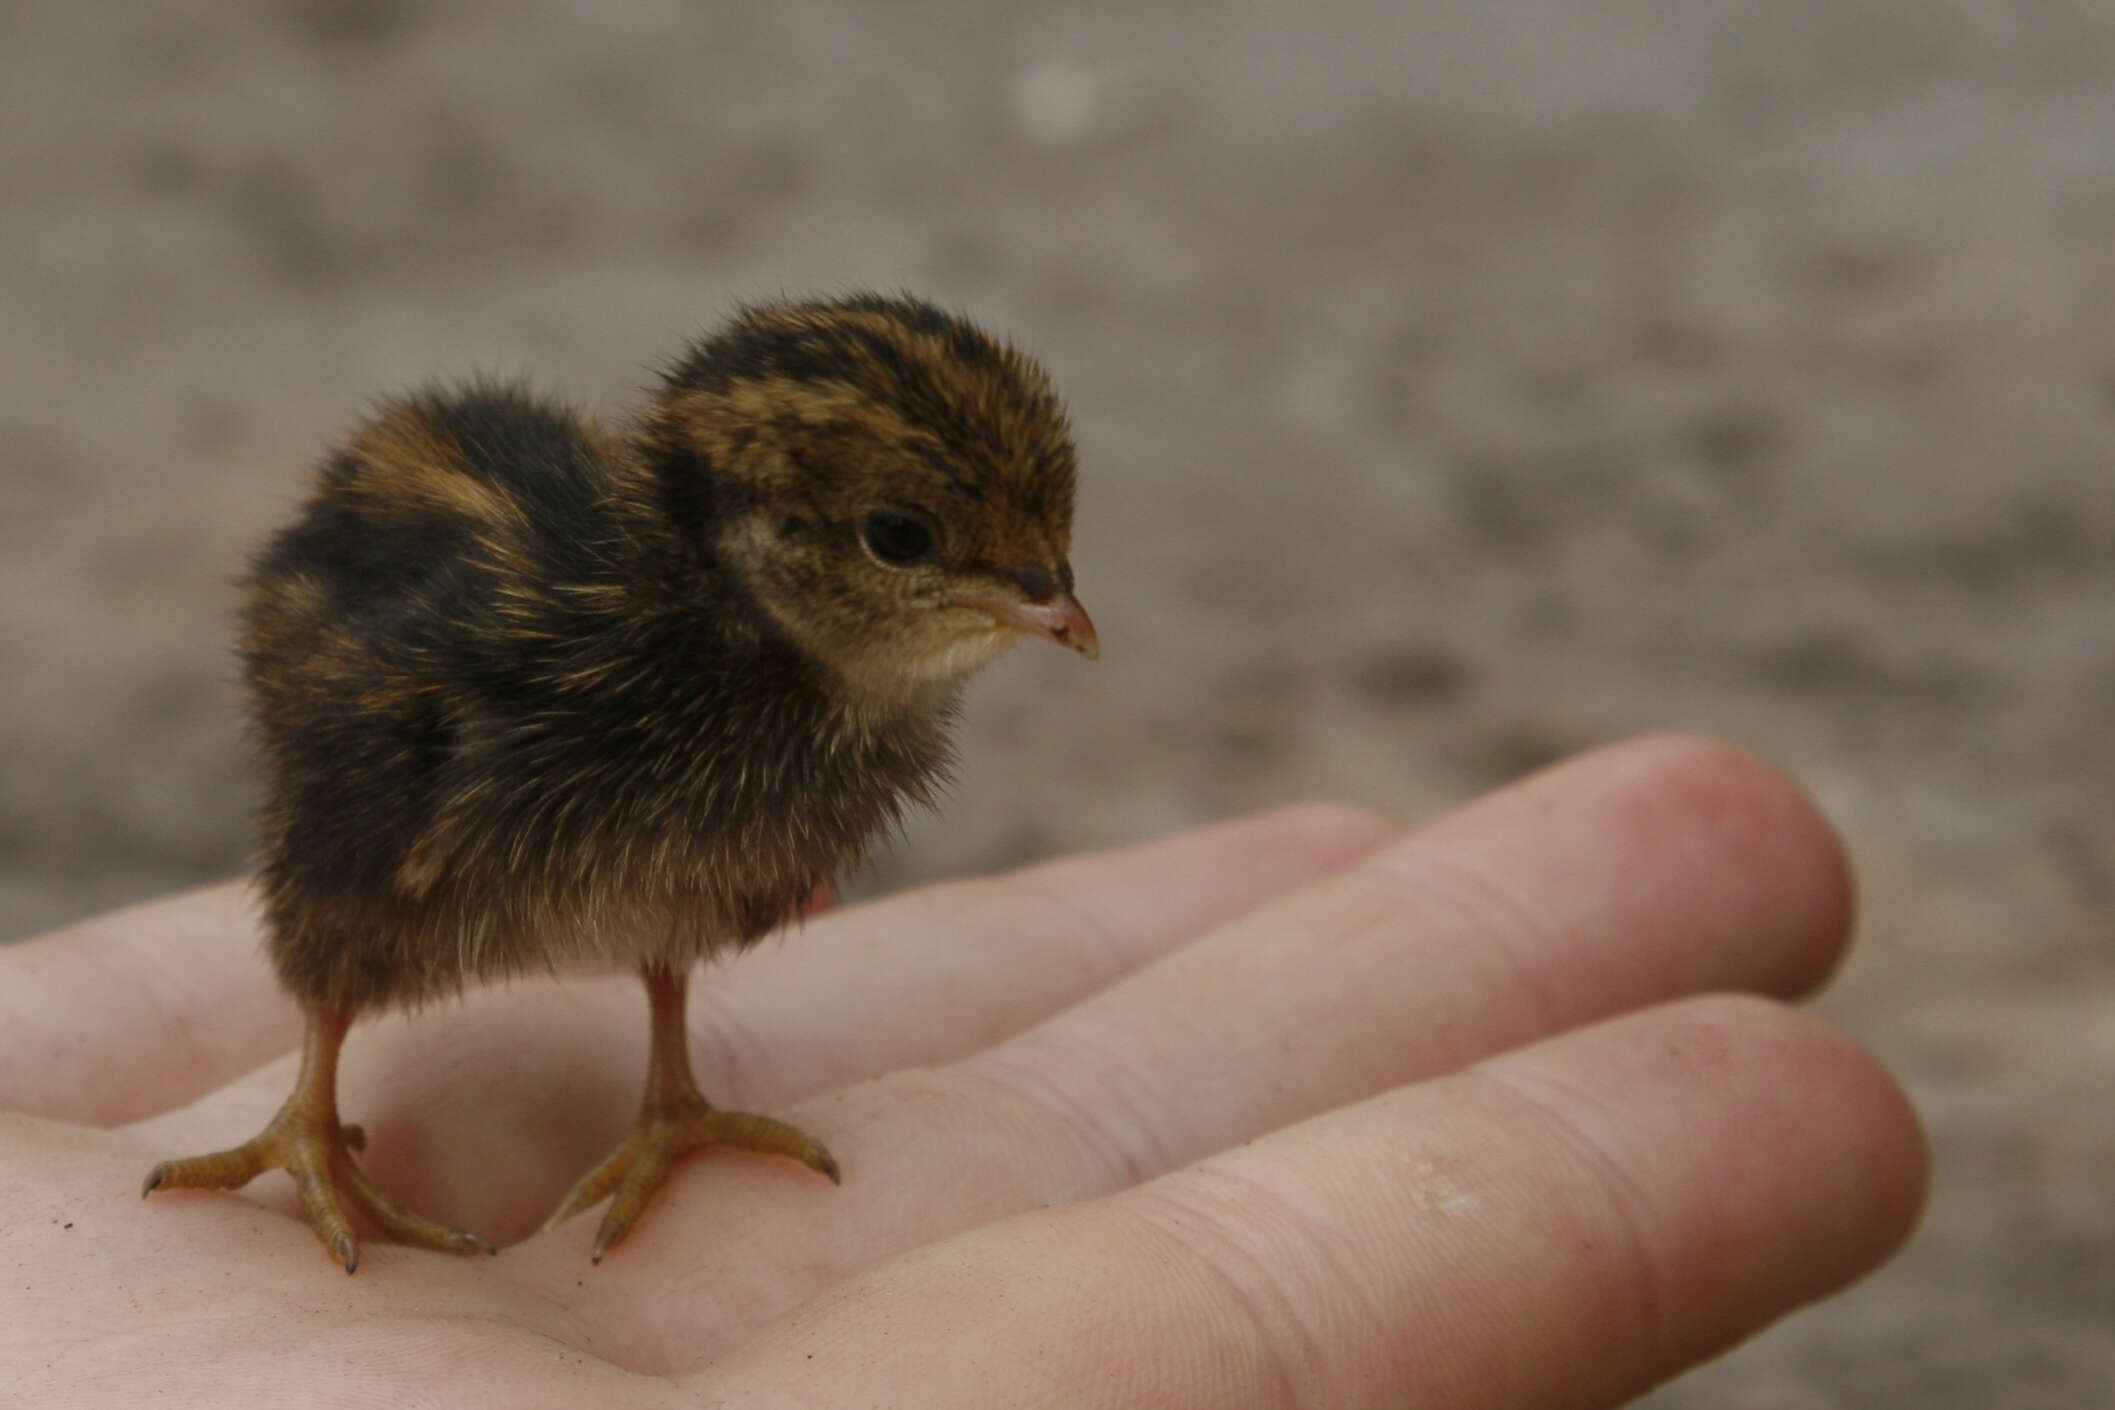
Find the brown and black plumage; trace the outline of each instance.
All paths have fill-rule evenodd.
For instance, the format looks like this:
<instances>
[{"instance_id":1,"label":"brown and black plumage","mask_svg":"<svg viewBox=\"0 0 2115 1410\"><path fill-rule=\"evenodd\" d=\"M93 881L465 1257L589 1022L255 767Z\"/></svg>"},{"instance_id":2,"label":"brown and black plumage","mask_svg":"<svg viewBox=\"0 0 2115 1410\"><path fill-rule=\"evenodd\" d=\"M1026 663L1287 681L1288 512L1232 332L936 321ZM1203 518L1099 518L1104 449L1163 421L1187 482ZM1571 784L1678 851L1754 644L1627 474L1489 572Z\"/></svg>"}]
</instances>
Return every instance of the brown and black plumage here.
<instances>
[{"instance_id":1,"label":"brown and black plumage","mask_svg":"<svg viewBox=\"0 0 2115 1410\"><path fill-rule=\"evenodd\" d=\"M749 945L787 917L913 804L929 802L948 761L948 723L965 676L1029 633L1095 655L1095 630L1072 594L1073 449L1061 406L1036 364L962 320L915 299L863 296L748 308L670 368L639 421L616 433L511 385L425 391L387 404L327 461L305 510L263 550L249 583L241 643L267 785L262 875L271 959L310 1020L297 1089L264 1133L242 1148L156 1166L146 1188L238 1186L265 1168L291 1169L318 1235L351 1271L358 1251L344 1208L352 1204L394 1237L456 1252L488 1246L394 1203L352 1161L362 1136L335 1113L335 1055L349 1022L367 1010L448 995L469 979L569 967L631 967L646 979L654 1031L647 1099L631 1137L553 1212L551 1224L614 1194L594 1256L622 1237L676 1155L716 1142L787 1153L836 1178L828 1151L784 1123L710 1109L693 1084L683 1042L684 980L697 960Z\"/></svg>"}]
</instances>

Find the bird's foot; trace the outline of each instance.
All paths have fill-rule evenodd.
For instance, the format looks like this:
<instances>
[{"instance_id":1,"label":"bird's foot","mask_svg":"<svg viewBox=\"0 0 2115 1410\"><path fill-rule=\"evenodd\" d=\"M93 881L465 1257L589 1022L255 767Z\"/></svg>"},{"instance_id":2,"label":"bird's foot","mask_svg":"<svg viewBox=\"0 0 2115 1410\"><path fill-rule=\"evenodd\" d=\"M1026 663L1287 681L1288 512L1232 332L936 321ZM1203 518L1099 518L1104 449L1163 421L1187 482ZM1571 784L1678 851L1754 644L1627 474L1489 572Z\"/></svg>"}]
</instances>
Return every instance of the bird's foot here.
<instances>
[{"instance_id":1,"label":"bird's foot","mask_svg":"<svg viewBox=\"0 0 2115 1410\"><path fill-rule=\"evenodd\" d=\"M358 1265L358 1244L345 1211L349 1204L395 1241L457 1255L492 1254L494 1247L481 1237L418 1215L377 1187L353 1159L353 1153L365 1147L364 1129L306 1111L290 1101L257 1136L242 1145L208 1155L161 1162L150 1171L142 1187L142 1197L158 1190L184 1188L234 1190L268 1169L285 1169L293 1178L304 1210L323 1247L352 1273Z\"/></svg>"},{"instance_id":2,"label":"bird's foot","mask_svg":"<svg viewBox=\"0 0 2115 1410\"><path fill-rule=\"evenodd\" d=\"M823 1144L789 1124L768 1117L715 1110L700 1097L694 1096L644 1111L628 1135L613 1152L577 1183L540 1226L546 1232L608 1197L614 1196L596 1237L591 1259L596 1263L627 1234L677 1158L702 1146L721 1145L792 1157L840 1184L839 1166Z\"/></svg>"}]
</instances>

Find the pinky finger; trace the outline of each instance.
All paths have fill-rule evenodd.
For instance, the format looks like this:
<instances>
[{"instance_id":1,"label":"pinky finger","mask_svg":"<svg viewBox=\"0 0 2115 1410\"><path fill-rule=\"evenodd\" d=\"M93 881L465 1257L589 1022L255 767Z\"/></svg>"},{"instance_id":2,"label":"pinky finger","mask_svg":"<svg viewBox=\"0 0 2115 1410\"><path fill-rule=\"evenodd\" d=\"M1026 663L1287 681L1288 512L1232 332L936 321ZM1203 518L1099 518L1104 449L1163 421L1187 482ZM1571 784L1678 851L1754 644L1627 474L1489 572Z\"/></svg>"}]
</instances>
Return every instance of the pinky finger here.
<instances>
[{"instance_id":1,"label":"pinky finger","mask_svg":"<svg viewBox=\"0 0 2115 1410\"><path fill-rule=\"evenodd\" d=\"M1924 1196L1924 1143L1906 1099L1869 1057L1813 1018L1757 999L1711 997L1651 1009L1526 1048L1466 1073L1347 1107L1119 1195L1009 1219L899 1257L784 1318L698 1376L696 1388L741 1404L768 1386L784 1403L1071 1406L1615 1406L1875 1267L1907 1236Z\"/></svg>"}]
</instances>

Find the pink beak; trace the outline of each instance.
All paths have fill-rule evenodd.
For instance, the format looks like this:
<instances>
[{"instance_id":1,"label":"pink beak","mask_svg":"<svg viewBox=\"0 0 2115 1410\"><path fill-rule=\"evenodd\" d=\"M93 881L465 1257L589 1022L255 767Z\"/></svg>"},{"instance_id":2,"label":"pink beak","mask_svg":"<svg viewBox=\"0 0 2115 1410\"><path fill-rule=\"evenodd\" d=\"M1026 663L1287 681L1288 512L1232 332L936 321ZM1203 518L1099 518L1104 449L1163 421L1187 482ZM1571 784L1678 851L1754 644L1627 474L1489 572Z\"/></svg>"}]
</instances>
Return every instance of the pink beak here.
<instances>
[{"instance_id":1,"label":"pink beak","mask_svg":"<svg viewBox=\"0 0 2115 1410\"><path fill-rule=\"evenodd\" d=\"M965 601L962 605L986 612L1002 624L1071 648L1091 660L1098 658L1099 648L1096 630L1087 612L1071 593L1064 592L1043 603L1019 602L996 598L980 598Z\"/></svg>"},{"instance_id":2,"label":"pink beak","mask_svg":"<svg viewBox=\"0 0 2115 1410\"><path fill-rule=\"evenodd\" d=\"M962 606L985 612L1002 624L1073 649L1090 660L1099 657L1098 635L1090 617L1069 589L1070 571L1061 561L1057 574L1038 564L1025 564L1004 574L1020 584L1028 600L996 595L963 600Z\"/></svg>"}]
</instances>

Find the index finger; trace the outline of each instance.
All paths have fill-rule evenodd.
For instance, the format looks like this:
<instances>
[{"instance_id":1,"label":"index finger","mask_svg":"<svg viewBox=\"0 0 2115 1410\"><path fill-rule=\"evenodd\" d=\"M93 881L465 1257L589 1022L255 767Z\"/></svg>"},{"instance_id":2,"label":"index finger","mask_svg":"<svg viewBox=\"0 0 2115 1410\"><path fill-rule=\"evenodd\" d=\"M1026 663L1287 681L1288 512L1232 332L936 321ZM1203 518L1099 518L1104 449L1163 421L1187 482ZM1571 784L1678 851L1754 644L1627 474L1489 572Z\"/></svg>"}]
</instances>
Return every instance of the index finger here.
<instances>
[{"instance_id":1,"label":"index finger","mask_svg":"<svg viewBox=\"0 0 2115 1410\"><path fill-rule=\"evenodd\" d=\"M1043 1208L910 1251L804 1304L679 1382L706 1403L1134 1406L1615 1407L1873 1267L1906 1238L1924 1198L1925 1148L1908 1100L1871 1058L1814 1019L1757 999L1710 996L1628 1015L1517 1051L1475 1069L1327 1113L1199 1165L1102 1199Z\"/></svg>"}]
</instances>

